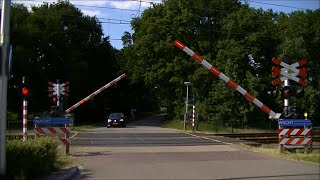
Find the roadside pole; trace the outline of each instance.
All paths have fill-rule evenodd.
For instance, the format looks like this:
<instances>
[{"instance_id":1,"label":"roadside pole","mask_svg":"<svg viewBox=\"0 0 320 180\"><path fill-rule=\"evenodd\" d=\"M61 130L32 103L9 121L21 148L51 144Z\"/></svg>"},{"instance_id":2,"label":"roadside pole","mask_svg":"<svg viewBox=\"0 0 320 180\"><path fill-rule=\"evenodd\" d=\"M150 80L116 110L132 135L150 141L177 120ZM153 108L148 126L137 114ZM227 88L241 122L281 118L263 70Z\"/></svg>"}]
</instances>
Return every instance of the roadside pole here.
<instances>
[{"instance_id":1,"label":"roadside pole","mask_svg":"<svg viewBox=\"0 0 320 180\"><path fill-rule=\"evenodd\" d=\"M186 126L187 122L186 123L187 119L189 122L188 115L188 105L189 101L188 96L189 92L188 88L191 84L191 82L184 82L184 83L186 86L187 87L186 92L185 108L184 123L184 130L186 130Z\"/></svg>"},{"instance_id":2,"label":"roadside pole","mask_svg":"<svg viewBox=\"0 0 320 180\"><path fill-rule=\"evenodd\" d=\"M57 104L56 105L59 110L60 104L60 80L57 79L56 82L56 86L57 90L56 88L57 96L56 94L57 98Z\"/></svg>"},{"instance_id":3,"label":"roadside pole","mask_svg":"<svg viewBox=\"0 0 320 180\"><path fill-rule=\"evenodd\" d=\"M193 111L192 126L192 131L195 132L195 122L196 114L195 99L195 95L193 92Z\"/></svg>"},{"instance_id":4,"label":"roadside pole","mask_svg":"<svg viewBox=\"0 0 320 180\"><path fill-rule=\"evenodd\" d=\"M70 146L71 145L67 144L65 146L65 154L68 155L69 155L69 152ZM65 139L69 139L69 133L65 133ZM69 125L65 124L65 128L69 127L67 126Z\"/></svg>"},{"instance_id":5,"label":"roadside pole","mask_svg":"<svg viewBox=\"0 0 320 180\"><path fill-rule=\"evenodd\" d=\"M1 42L2 50L1 48L2 55L1 53L0 68L0 179L5 179L6 171L6 136L7 106L7 92L8 82L9 52L8 54L9 46L9 41L10 19L10 12L11 0L2 0L1 24Z\"/></svg>"},{"instance_id":6,"label":"roadside pole","mask_svg":"<svg viewBox=\"0 0 320 180\"><path fill-rule=\"evenodd\" d=\"M285 117L286 117L290 114L289 99L284 99L284 109ZM284 148L283 144L280 144L279 142L279 151L281 154L284 150ZM289 81L288 79L284 81L284 87L289 86L290 86ZM279 125L279 129L281 129L281 128Z\"/></svg>"}]
</instances>

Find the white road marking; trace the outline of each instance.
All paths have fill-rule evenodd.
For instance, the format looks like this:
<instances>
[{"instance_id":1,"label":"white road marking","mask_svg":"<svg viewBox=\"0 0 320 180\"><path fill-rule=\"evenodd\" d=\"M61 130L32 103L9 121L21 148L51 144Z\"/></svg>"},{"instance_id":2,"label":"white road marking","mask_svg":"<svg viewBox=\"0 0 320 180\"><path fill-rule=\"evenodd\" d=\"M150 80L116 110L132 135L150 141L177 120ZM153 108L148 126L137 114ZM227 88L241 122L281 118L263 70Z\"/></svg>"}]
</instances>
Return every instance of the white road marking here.
<instances>
[{"instance_id":1,"label":"white road marking","mask_svg":"<svg viewBox=\"0 0 320 180\"><path fill-rule=\"evenodd\" d=\"M217 140L203 136L200 136L186 132L183 133L196 137L206 139L211 141L225 144L230 145L235 145L233 143L229 143Z\"/></svg>"}]
</instances>

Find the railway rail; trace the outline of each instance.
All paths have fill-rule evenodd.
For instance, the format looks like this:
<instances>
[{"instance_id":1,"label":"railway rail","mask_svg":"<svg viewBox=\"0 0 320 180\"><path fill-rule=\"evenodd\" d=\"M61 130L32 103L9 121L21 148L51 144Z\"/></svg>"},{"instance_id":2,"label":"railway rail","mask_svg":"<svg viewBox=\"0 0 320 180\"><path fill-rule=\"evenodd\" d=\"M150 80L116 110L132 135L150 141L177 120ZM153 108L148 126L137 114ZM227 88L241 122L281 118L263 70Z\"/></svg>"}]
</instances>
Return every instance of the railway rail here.
<instances>
[{"instance_id":1,"label":"railway rail","mask_svg":"<svg viewBox=\"0 0 320 180\"><path fill-rule=\"evenodd\" d=\"M274 144L278 143L279 137L278 133L229 133L221 134L219 133L213 134L199 133L195 133L196 135L203 136L211 138L218 137L225 137L230 138L247 141L251 141L256 143L265 144ZM312 137L313 142L320 142L320 132L313 132Z\"/></svg>"},{"instance_id":2,"label":"railway rail","mask_svg":"<svg viewBox=\"0 0 320 180\"><path fill-rule=\"evenodd\" d=\"M18 140L22 140L23 139L23 135L21 134L7 134L6 136L7 140L13 140L17 139ZM35 139L36 135L34 134L29 134L31 135L27 135L27 139Z\"/></svg>"},{"instance_id":3,"label":"railway rail","mask_svg":"<svg viewBox=\"0 0 320 180\"><path fill-rule=\"evenodd\" d=\"M252 142L254 143L245 143L249 145L257 146L261 144L277 144L279 139L279 137L278 133L223 133L225 134L217 133L211 133L209 134L205 133L197 132L196 135L203 136L211 138L218 137L223 137L235 139L243 141ZM7 134L7 140L22 139L23 139L23 135L21 134ZM320 132L318 131L312 133L312 141L316 143L320 143ZM34 134L29 134L28 136L27 134L27 139L33 139L37 136Z\"/></svg>"}]
</instances>

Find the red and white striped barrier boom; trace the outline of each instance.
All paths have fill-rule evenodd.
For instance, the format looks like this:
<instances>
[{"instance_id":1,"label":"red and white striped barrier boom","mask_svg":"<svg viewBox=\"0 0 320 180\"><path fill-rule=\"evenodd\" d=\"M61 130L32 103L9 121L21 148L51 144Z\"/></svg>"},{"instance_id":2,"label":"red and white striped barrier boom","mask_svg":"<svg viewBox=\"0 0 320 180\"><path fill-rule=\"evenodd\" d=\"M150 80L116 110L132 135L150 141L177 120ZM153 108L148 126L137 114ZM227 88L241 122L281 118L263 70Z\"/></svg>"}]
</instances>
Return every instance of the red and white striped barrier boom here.
<instances>
[{"instance_id":1,"label":"red and white striped barrier boom","mask_svg":"<svg viewBox=\"0 0 320 180\"><path fill-rule=\"evenodd\" d=\"M251 94L244 89L235 82L228 77L216 68L209 63L196 53L194 52L182 43L180 41L176 40L174 43L176 46L185 52L189 55L195 60L211 71L214 74L224 81L232 88L236 90L240 93L245 96L248 101L252 102L260 108L265 112L270 115L271 118L275 119L277 118L277 114L268 107L265 105Z\"/></svg>"},{"instance_id":2,"label":"red and white striped barrier boom","mask_svg":"<svg viewBox=\"0 0 320 180\"><path fill-rule=\"evenodd\" d=\"M79 106L92 98L106 89L113 85L117 82L120 81L120 80L125 78L125 74L123 74L121 75L107 84L91 94L77 103L66 110L65 112L68 113L70 112Z\"/></svg>"}]
</instances>

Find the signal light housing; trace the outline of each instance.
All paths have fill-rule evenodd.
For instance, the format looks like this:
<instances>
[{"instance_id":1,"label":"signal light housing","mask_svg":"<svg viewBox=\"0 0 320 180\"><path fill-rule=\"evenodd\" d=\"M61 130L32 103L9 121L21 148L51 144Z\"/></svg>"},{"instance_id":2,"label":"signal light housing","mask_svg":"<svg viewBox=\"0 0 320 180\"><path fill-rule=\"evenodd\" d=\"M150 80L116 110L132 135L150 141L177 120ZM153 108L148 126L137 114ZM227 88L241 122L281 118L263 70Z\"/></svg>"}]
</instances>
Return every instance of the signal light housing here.
<instances>
[{"instance_id":1,"label":"signal light housing","mask_svg":"<svg viewBox=\"0 0 320 180\"><path fill-rule=\"evenodd\" d=\"M291 97L302 98L304 95L304 91L303 87L295 85L290 85L292 86L285 86L282 91L282 97L285 99L290 99Z\"/></svg>"},{"instance_id":2,"label":"signal light housing","mask_svg":"<svg viewBox=\"0 0 320 180\"><path fill-rule=\"evenodd\" d=\"M23 98L27 98L30 97L31 93L30 89L25 85L23 85L20 89L20 94Z\"/></svg>"}]
</instances>

